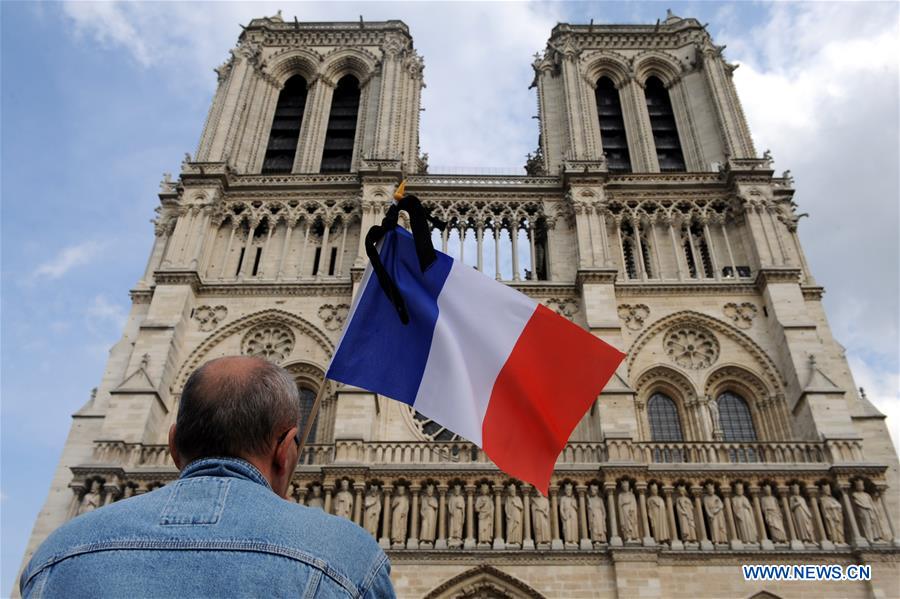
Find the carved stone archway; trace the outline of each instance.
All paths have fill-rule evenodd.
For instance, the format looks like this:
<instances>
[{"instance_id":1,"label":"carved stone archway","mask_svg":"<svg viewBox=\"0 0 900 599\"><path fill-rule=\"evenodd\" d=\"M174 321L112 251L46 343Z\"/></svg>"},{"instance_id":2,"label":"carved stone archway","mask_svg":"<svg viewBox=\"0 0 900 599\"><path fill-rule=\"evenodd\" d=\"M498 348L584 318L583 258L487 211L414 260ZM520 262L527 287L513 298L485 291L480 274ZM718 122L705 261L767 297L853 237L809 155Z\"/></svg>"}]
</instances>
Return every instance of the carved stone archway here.
<instances>
[{"instance_id":1,"label":"carved stone archway","mask_svg":"<svg viewBox=\"0 0 900 599\"><path fill-rule=\"evenodd\" d=\"M543 595L522 581L490 565L483 564L464 572L446 581L426 595L424 599L545 599Z\"/></svg>"}]
</instances>

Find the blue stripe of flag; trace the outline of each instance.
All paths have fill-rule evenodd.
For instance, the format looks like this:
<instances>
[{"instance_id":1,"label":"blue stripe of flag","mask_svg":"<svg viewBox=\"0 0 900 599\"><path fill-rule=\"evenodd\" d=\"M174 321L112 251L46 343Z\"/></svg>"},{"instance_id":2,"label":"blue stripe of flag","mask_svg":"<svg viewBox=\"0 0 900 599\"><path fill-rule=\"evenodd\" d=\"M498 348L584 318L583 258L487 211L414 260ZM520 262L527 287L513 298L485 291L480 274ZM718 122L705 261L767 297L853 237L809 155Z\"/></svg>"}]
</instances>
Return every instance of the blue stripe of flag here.
<instances>
[{"instance_id":1,"label":"blue stripe of flag","mask_svg":"<svg viewBox=\"0 0 900 599\"><path fill-rule=\"evenodd\" d=\"M327 378L372 391L411 405L414 403L425 369L439 312L437 299L451 270L453 259L437 251L437 259L423 274L420 268L412 236L404 229L398 227L384 236L380 253L382 262L398 287L406 303L411 321L406 325L402 324L395 309L382 289L374 272L370 277L344 334L327 373Z\"/></svg>"}]
</instances>

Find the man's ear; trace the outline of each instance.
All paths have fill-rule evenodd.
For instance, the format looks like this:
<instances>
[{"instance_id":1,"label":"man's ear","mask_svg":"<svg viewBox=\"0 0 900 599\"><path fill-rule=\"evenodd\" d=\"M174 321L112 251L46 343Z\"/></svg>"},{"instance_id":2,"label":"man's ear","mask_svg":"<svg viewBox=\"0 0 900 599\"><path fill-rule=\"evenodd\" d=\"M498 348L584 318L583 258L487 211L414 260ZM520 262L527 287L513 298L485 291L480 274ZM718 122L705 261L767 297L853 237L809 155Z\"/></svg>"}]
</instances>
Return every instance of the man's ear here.
<instances>
[{"instance_id":1,"label":"man's ear","mask_svg":"<svg viewBox=\"0 0 900 599\"><path fill-rule=\"evenodd\" d=\"M177 468L181 470L183 466L182 460L175 443L175 435L176 427L174 423L170 428L168 436L168 445L170 453Z\"/></svg>"},{"instance_id":2,"label":"man's ear","mask_svg":"<svg viewBox=\"0 0 900 599\"><path fill-rule=\"evenodd\" d=\"M273 471L279 473L294 469L288 463L290 447L295 443L294 438L298 431L297 427L292 427L287 433L281 443L276 446L273 455Z\"/></svg>"}]
</instances>

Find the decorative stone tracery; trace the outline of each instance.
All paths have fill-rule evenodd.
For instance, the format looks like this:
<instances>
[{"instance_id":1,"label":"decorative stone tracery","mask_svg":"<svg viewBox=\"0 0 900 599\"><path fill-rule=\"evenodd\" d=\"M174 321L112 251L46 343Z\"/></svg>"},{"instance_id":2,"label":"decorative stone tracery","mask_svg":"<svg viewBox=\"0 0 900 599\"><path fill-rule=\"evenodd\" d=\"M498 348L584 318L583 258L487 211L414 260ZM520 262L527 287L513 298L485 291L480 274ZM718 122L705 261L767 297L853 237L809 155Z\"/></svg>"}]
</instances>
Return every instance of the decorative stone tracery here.
<instances>
[{"instance_id":1,"label":"decorative stone tracery","mask_svg":"<svg viewBox=\"0 0 900 599\"><path fill-rule=\"evenodd\" d=\"M349 304L342 303L337 305L325 304L320 307L318 311L318 315L324 322L324 326L327 330L336 331L342 328L350 309Z\"/></svg>"},{"instance_id":2,"label":"decorative stone tracery","mask_svg":"<svg viewBox=\"0 0 900 599\"><path fill-rule=\"evenodd\" d=\"M640 330L644 325L646 320L649 316L650 312L650 308L644 304L621 304L618 308L618 313L619 317L624 323L627 328L633 330Z\"/></svg>"},{"instance_id":3,"label":"decorative stone tracery","mask_svg":"<svg viewBox=\"0 0 900 599\"><path fill-rule=\"evenodd\" d=\"M679 327L671 330L665 335L663 342L665 351L674 362L683 368L698 369L709 367L719 358L719 343L713 333L701 327Z\"/></svg>"},{"instance_id":4,"label":"decorative stone tracery","mask_svg":"<svg viewBox=\"0 0 900 599\"><path fill-rule=\"evenodd\" d=\"M723 312L726 317L732 320L737 327L743 329L748 329L752 326L752 322L758 312L757 306L749 302L736 303L732 302L724 304Z\"/></svg>"},{"instance_id":5,"label":"decorative stone tracery","mask_svg":"<svg viewBox=\"0 0 900 599\"><path fill-rule=\"evenodd\" d=\"M193 317L198 324L198 329L205 332L214 330L227 316L228 311L226 307L222 305L213 306L203 305L195 309Z\"/></svg>"},{"instance_id":6,"label":"decorative stone tracery","mask_svg":"<svg viewBox=\"0 0 900 599\"><path fill-rule=\"evenodd\" d=\"M242 354L250 356L261 357L274 362L281 362L292 352L295 342L295 335L289 328L277 323L259 325L250 330L245 336L242 342Z\"/></svg>"}]
</instances>

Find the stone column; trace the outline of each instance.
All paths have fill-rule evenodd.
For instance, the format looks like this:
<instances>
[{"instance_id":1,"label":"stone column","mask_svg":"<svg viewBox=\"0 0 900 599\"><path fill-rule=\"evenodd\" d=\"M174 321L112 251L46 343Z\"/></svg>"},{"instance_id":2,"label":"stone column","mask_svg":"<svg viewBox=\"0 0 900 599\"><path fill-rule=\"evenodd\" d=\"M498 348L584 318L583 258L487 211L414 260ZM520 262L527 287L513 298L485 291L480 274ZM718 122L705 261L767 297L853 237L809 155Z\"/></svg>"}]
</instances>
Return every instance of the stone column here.
<instances>
[{"instance_id":1,"label":"stone column","mask_svg":"<svg viewBox=\"0 0 900 599\"><path fill-rule=\"evenodd\" d=\"M676 525L676 521L672 496L674 490L672 486L667 485L662 488L665 499L666 509L670 532L670 547L674 550L683 550L684 546L683 543L680 539Z\"/></svg>"},{"instance_id":2,"label":"stone column","mask_svg":"<svg viewBox=\"0 0 900 599\"><path fill-rule=\"evenodd\" d=\"M655 540L651 535L646 505L646 494L647 484L643 482L635 484L635 487L638 493L638 504L643 535L642 544L645 546L656 546Z\"/></svg>"},{"instance_id":3,"label":"stone column","mask_svg":"<svg viewBox=\"0 0 900 599\"><path fill-rule=\"evenodd\" d=\"M850 498L850 483L842 480L838 485L841 491L842 500L844 507L845 516L848 520L850 524L851 534L851 544L857 548L865 548L869 547L868 540L864 538L860 532L856 517Z\"/></svg>"},{"instance_id":4,"label":"stone column","mask_svg":"<svg viewBox=\"0 0 900 599\"><path fill-rule=\"evenodd\" d=\"M617 513L617 507L615 495L616 486L614 482L605 482L604 487L607 499L607 512L609 520L609 528L608 532L609 544L612 547L619 547L623 546L623 542L619 532Z\"/></svg>"},{"instance_id":5,"label":"stone column","mask_svg":"<svg viewBox=\"0 0 900 599\"><path fill-rule=\"evenodd\" d=\"M579 548L586 550L593 549L593 544L591 540L587 522L586 509L586 486L582 485L578 485L576 489L578 500L579 528L580 533L579 538Z\"/></svg>"},{"instance_id":6,"label":"stone column","mask_svg":"<svg viewBox=\"0 0 900 599\"><path fill-rule=\"evenodd\" d=\"M790 509L788 499L789 488L786 486L779 486L778 489L782 504L783 511L787 525L790 545L791 549L800 550L804 549L803 541L798 539L794 524L792 511Z\"/></svg>"},{"instance_id":7,"label":"stone column","mask_svg":"<svg viewBox=\"0 0 900 599\"><path fill-rule=\"evenodd\" d=\"M701 498L702 494L702 487L698 485L691 487L691 495L693 496L695 505L695 519L697 526L697 537L700 543L701 550L713 550L714 546L707 536L705 519L705 515L703 510Z\"/></svg>"},{"instance_id":8,"label":"stone column","mask_svg":"<svg viewBox=\"0 0 900 599\"><path fill-rule=\"evenodd\" d=\"M893 522L890 516L890 512L884 500L884 493L887 489L887 485L882 483L875 486L878 494L877 502L881 507L884 516L883 520L886 524L891 537L891 542L896 546L900 546L900 538L898 538Z\"/></svg>"},{"instance_id":9,"label":"stone column","mask_svg":"<svg viewBox=\"0 0 900 599\"><path fill-rule=\"evenodd\" d=\"M764 550L774 550L774 543L768 539L765 522L762 513L759 497L759 487L755 485L749 487L749 492L751 496L754 512L754 516L758 531L758 535L760 540L760 548Z\"/></svg>"},{"instance_id":10,"label":"stone column","mask_svg":"<svg viewBox=\"0 0 900 599\"><path fill-rule=\"evenodd\" d=\"M446 509L446 494L448 489L447 485L442 484L438 486L439 500L438 523L438 532L435 544L435 549L447 549L447 539L446 522L447 518Z\"/></svg>"},{"instance_id":11,"label":"stone column","mask_svg":"<svg viewBox=\"0 0 900 599\"><path fill-rule=\"evenodd\" d=\"M493 549L500 550L506 548L503 536L503 516L502 501L501 497L504 487L500 485L495 485L493 489L494 497L494 534Z\"/></svg>"},{"instance_id":12,"label":"stone column","mask_svg":"<svg viewBox=\"0 0 900 599\"><path fill-rule=\"evenodd\" d=\"M743 542L738 538L735 525L731 500L731 488L727 486L723 485L721 489L725 511L727 532L728 534L730 547L733 549L743 549Z\"/></svg>"},{"instance_id":13,"label":"stone column","mask_svg":"<svg viewBox=\"0 0 900 599\"><path fill-rule=\"evenodd\" d=\"M526 484L522 484L523 504L523 514L524 518L523 527L523 549L534 549L535 545L531 535L531 529L532 519L530 507L531 490L531 486Z\"/></svg>"},{"instance_id":14,"label":"stone column","mask_svg":"<svg viewBox=\"0 0 900 599\"><path fill-rule=\"evenodd\" d=\"M290 245L290 241L295 223L294 223L293 219L289 219L287 223L285 235L282 245L278 262L276 274L276 280L281 280L283 274L287 250Z\"/></svg>"},{"instance_id":15,"label":"stone column","mask_svg":"<svg viewBox=\"0 0 900 599\"><path fill-rule=\"evenodd\" d=\"M362 526L362 516L363 494L365 488L365 484L359 482L354 484L355 495L353 515L353 521L358 525Z\"/></svg>"},{"instance_id":16,"label":"stone column","mask_svg":"<svg viewBox=\"0 0 900 599\"><path fill-rule=\"evenodd\" d=\"M464 549L471 549L476 547L476 543L474 531L474 496L475 488L472 484L465 487L466 495L466 538L464 542Z\"/></svg>"},{"instance_id":17,"label":"stone column","mask_svg":"<svg viewBox=\"0 0 900 599\"><path fill-rule=\"evenodd\" d=\"M410 534L406 544L407 549L419 549L419 542L417 537L419 529L419 503L420 485L414 484L410 486L410 494L412 499L411 504L410 525Z\"/></svg>"},{"instance_id":18,"label":"stone column","mask_svg":"<svg viewBox=\"0 0 900 599\"><path fill-rule=\"evenodd\" d=\"M389 548L391 544L390 537L391 513L392 487L390 484L385 484L383 490L382 515L382 536L379 540L379 545L383 548Z\"/></svg>"},{"instance_id":19,"label":"stone column","mask_svg":"<svg viewBox=\"0 0 900 599\"><path fill-rule=\"evenodd\" d=\"M558 508L558 487L554 485L549 488L550 498L550 512L551 534L551 549L563 549L564 547L562 539L560 537L559 515Z\"/></svg>"},{"instance_id":20,"label":"stone column","mask_svg":"<svg viewBox=\"0 0 900 599\"><path fill-rule=\"evenodd\" d=\"M122 490L118 484L112 483L107 483L103 485L104 499L103 504L104 506L108 505L113 502L122 494Z\"/></svg>"},{"instance_id":21,"label":"stone column","mask_svg":"<svg viewBox=\"0 0 900 599\"><path fill-rule=\"evenodd\" d=\"M334 486L332 483L327 485L323 485L325 493L324 503L323 510L328 514L332 514L332 497Z\"/></svg>"},{"instance_id":22,"label":"stone column","mask_svg":"<svg viewBox=\"0 0 900 599\"><path fill-rule=\"evenodd\" d=\"M219 270L219 279L224 280L226 275L226 271L228 260L230 256L236 232L240 224L233 219L231 220L230 233L223 256L221 258L221 262Z\"/></svg>"},{"instance_id":23,"label":"stone column","mask_svg":"<svg viewBox=\"0 0 900 599\"><path fill-rule=\"evenodd\" d=\"M834 545L827 537L823 520L821 514L819 502L819 487L811 485L807 487L809 503L812 509L815 532L818 538L820 546L824 549L833 549Z\"/></svg>"}]
</instances>

